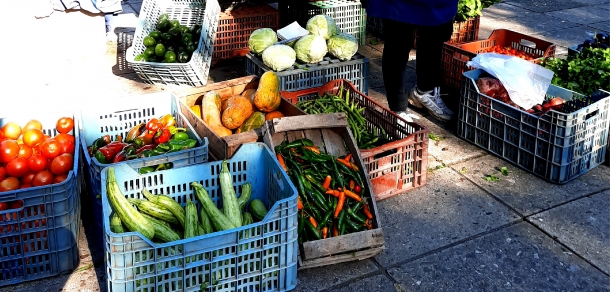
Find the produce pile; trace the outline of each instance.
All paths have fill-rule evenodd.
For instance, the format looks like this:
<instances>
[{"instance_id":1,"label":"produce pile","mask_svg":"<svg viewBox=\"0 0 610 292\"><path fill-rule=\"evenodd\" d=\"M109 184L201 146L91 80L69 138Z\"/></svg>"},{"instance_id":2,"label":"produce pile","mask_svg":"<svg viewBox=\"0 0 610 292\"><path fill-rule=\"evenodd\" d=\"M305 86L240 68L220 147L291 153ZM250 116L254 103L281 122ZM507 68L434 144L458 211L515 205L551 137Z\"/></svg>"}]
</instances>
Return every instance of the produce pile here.
<instances>
[{"instance_id":1,"label":"produce pile","mask_svg":"<svg viewBox=\"0 0 610 292\"><path fill-rule=\"evenodd\" d=\"M263 125L265 121L285 116L284 114L277 110L282 100L280 93L280 81L278 76L272 71L268 71L261 76L257 89L246 89L241 94L232 96L220 96L217 92L212 90L204 94L200 105L191 106L191 110L209 126L213 132L220 137L224 137L245 132L259 128Z\"/></svg>"},{"instance_id":2,"label":"produce pile","mask_svg":"<svg viewBox=\"0 0 610 292\"><path fill-rule=\"evenodd\" d=\"M90 156L95 158L100 164L110 164L135 159L155 156L190 149L197 146L197 140L189 138L185 128L179 128L175 126L176 122L172 115L166 114L159 118L152 118L146 123L141 123L130 129L125 138L119 135L114 142L109 135L105 135L95 140L87 149ZM154 167L145 167L140 169L140 173L145 173L156 170L168 169L172 167L172 163L164 163Z\"/></svg>"},{"instance_id":3,"label":"produce pile","mask_svg":"<svg viewBox=\"0 0 610 292\"><path fill-rule=\"evenodd\" d=\"M70 117L62 117L55 123L55 129L58 133L55 137L51 137L43 132L43 125L37 120L31 120L22 127L17 123L8 121L0 130L0 193L14 190L60 183L67 179L69 171L73 169L74 163L75 139L73 135L69 134L74 128L74 120Z\"/></svg>"},{"instance_id":4,"label":"produce pile","mask_svg":"<svg viewBox=\"0 0 610 292\"><path fill-rule=\"evenodd\" d=\"M202 28L201 25L194 25L190 28L180 24L179 20L169 20L168 14L161 14L156 25L157 30L150 32L147 36L143 38L143 44L146 48L144 52L135 57L135 61L170 63L188 63L193 53L198 47Z\"/></svg>"},{"instance_id":5,"label":"produce pile","mask_svg":"<svg viewBox=\"0 0 610 292\"><path fill-rule=\"evenodd\" d=\"M352 35L341 33L335 21L332 17L325 15L316 15L308 20L306 27L310 34L304 36L295 41L288 42L287 44L278 44L278 38L276 32L269 28L263 28L255 30L250 36L248 44L251 52L262 56L263 61L265 65L276 71L281 71L290 68L298 61L307 64L313 64L321 62L328 53L337 58L343 61L351 59L356 53L358 49L358 44L356 39Z\"/></svg>"},{"instance_id":6,"label":"produce pile","mask_svg":"<svg viewBox=\"0 0 610 292\"><path fill-rule=\"evenodd\" d=\"M359 149L369 149L390 142L385 137L387 136L384 129L379 126L379 133L376 126L372 131L368 129L366 121L362 114L367 109L358 105L354 100L350 100L349 92L341 86L338 92L338 95L326 94L322 97L314 99L301 101L297 103L297 107L309 114L334 113L342 112L346 114L349 125Z\"/></svg>"},{"instance_id":7,"label":"produce pile","mask_svg":"<svg viewBox=\"0 0 610 292\"><path fill-rule=\"evenodd\" d=\"M515 56L525 60L531 60L539 58L536 55L521 51L515 49L510 47L506 47L504 48L498 45L497 45L490 47L481 51L481 53L494 53L512 56Z\"/></svg>"},{"instance_id":8,"label":"produce pile","mask_svg":"<svg viewBox=\"0 0 610 292\"><path fill-rule=\"evenodd\" d=\"M122 193L116 179L114 168L110 167L107 170L107 193L108 199L114 212L110 219L110 230L115 233L121 233L129 231L138 232L154 242L159 243L171 242L249 225L264 219L268 211L262 201L257 199L250 200L252 189L251 183L243 184L241 196L237 197L233 186L232 177L227 165L227 161L223 161L219 177L223 208L219 209L214 203L203 186L195 181L191 183L201 206L197 211L197 205L189 199L184 207L167 195L155 195L142 188L142 193L146 200L140 199L126 198ZM243 210L248 205L248 212Z\"/></svg>"},{"instance_id":9,"label":"produce pile","mask_svg":"<svg viewBox=\"0 0 610 292\"><path fill-rule=\"evenodd\" d=\"M373 229L373 216L366 201L369 194L359 169L351 160L351 154L340 157L336 157L320 152L311 140L304 138L290 142L284 141L275 148L277 159L290 177L298 191L298 216L299 220L298 229L298 243L329 238L351 233Z\"/></svg>"},{"instance_id":10,"label":"produce pile","mask_svg":"<svg viewBox=\"0 0 610 292\"><path fill-rule=\"evenodd\" d=\"M610 91L610 49L596 48L582 48L581 53L574 55L568 55L565 59L550 58L544 59L541 63L541 65L551 70L555 73L551 82L553 84L582 94L589 95L599 89Z\"/></svg>"}]
</instances>

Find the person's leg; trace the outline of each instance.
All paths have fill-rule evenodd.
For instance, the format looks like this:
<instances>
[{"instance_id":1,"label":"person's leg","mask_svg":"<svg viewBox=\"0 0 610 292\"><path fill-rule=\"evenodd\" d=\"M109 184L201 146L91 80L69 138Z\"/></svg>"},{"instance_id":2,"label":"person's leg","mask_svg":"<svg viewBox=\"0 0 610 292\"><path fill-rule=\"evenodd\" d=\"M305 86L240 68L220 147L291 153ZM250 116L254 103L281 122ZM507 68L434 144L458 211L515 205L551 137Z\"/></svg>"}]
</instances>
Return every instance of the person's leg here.
<instances>
[{"instance_id":1,"label":"person's leg","mask_svg":"<svg viewBox=\"0 0 610 292\"><path fill-rule=\"evenodd\" d=\"M413 25L387 19L383 19L384 35L384 47L382 57L382 67L383 79L387 98L390 110L397 112L406 110L407 106L407 95L405 86L407 78L406 70L409 57L409 53L413 46Z\"/></svg>"}]
</instances>

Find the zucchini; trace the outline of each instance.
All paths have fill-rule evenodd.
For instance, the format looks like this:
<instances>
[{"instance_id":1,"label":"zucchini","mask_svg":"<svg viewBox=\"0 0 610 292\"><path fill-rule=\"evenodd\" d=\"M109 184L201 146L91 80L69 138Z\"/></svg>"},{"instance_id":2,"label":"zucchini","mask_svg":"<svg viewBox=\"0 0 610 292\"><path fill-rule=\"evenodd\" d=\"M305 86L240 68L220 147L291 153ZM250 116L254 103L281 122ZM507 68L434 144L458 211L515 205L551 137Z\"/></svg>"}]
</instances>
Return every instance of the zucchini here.
<instances>
[{"instance_id":1,"label":"zucchini","mask_svg":"<svg viewBox=\"0 0 610 292\"><path fill-rule=\"evenodd\" d=\"M198 231L197 230L197 208L195 204L189 199L185 207L185 215L186 213L185 222L185 228L184 237L187 238L191 238L197 236Z\"/></svg>"},{"instance_id":2,"label":"zucchini","mask_svg":"<svg viewBox=\"0 0 610 292\"><path fill-rule=\"evenodd\" d=\"M201 224L199 223L197 223L197 236L205 235L206 234Z\"/></svg>"},{"instance_id":3,"label":"zucchini","mask_svg":"<svg viewBox=\"0 0 610 292\"><path fill-rule=\"evenodd\" d=\"M195 190L196 195L202 205L202 207L205 211L213 226L216 231L222 231L232 229L237 227L230 221L228 217L223 214L216 206L209 196L207 192L202 185L196 182L192 182L191 184ZM240 217L241 220L241 214Z\"/></svg>"},{"instance_id":4,"label":"zucchini","mask_svg":"<svg viewBox=\"0 0 610 292\"><path fill-rule=\"evenodd\" d=\"M248 212L244 212L242 218L242 226L246 226L254 223L253 219L250 213Z\"/></svg>"},{"instance_id":5,"label":"zucchini","mask_svg":"<svg viewBox=\"0 0 610 292\"><path fill-rule=\"evenodd\" d=\"M123 233L125 232L121 220L116 212L114 212L110 219L110 230L115 233Z\"/></svg>"},{"instance_id":6,"label":"zucchini","mask_svg":"<svg viewBox=\"0 0 610 292\"><path fill-rule=\"evenodd\" d=\"M251 201L249 206L249 210L253 217L255 218L259 221L263 220L267 213L268 212L264 204L261 200L257 199L255 199Z\"/></svg>"},{"instance_id":7,"label":"zucchini","mask_svg":"<svg viewBox=\"0 0 610 292\"><path fill-rule=\"evenodd\" d=\"M234 188L233 187L233 183L231 175L228 169L228 165L226 160L222 161L222 166L219 178L222 196L223 209L224 215L226 215L231 223L237 227L240 227L242 224L242 218Z\"/></svg>"},{"instance_id":8,"label":"zucchini","mask_svg":"<svg viewBox=\"0 0 610 292\"><path fill-rule=\"evenodd\" d=\"M239 198L238 197L239 210L243 210L247 204L250 199L252 191L252 185L249 183L247 183L242 186L242 192ZM241 223L244 225L246 224Z\"/></svg>"},{"instance_id":9,"label":"zucchini","mask_svg":"<svg viewBox=\"0 0 610 292\"><path fill-rule=\"evenodd\" d=\"M174 231L168 223L146 214L141 214L151 223L155 230L155 234L154 239L157 241L162 243L167 242L171 242L176 241L181 239L181 235Z\"/></svg>"},{"instance_id":10,"label":"zucchini","mask_svg":"<svg viewBox=\"0 0 610 292\"><path fill-rule=\"evenodd\" d=\"M140 212L146 214L163 221L174 224L181 224L178 220L170 211L163 207L152 202L145 200L129 198L128 201L136 206Z\"/></svg>"},{"instance_id":11,"label":"zucchini","mask_svg":"<svg viewBox=\"0 0 610 292\"><path fill-rule=\"evenodd\" d=\"M213 233L214 231L212 225L208 216L203 207L201 207L200 212L200 217L201 225L205 234Z\"/></svg>"},{"instance_id":12,"label":"zucchini","mask_svg":"<svg viewBox=\"0 0 610 292\"><path fill-rule=\"evenodd\" d=\"M155 229L129 202L122 193L116 179L114 167L108 167L107 172L107 194L109 201L121 220L130 231L139 232L145 237L152 240L155 235Z\"/></svg>"},{"instance_id":13,"label":"zucchini","mask_svg":"<svg viewBox=\"0 0 610 292\"><path fill-rule=\"evenodd\" d=\"M145 189L143 189L142 194L150 201L170 211L176 218L179 222L182 227L185 228L185 212L183 208L174 200L168 196L162 195L154 195Z\"/></svg>"}]
</instances>

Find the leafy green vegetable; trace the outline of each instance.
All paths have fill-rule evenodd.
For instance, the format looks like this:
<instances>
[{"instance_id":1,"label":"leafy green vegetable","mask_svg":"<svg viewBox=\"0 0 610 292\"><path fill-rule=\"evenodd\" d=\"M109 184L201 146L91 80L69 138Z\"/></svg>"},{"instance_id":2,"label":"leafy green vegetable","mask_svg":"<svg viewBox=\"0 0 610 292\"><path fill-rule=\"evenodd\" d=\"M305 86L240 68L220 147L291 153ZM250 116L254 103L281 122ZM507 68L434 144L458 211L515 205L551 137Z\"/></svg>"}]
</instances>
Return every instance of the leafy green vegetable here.
<instances>
[{"instance_id":1,"label":"leafy green vegetable","mask_svg":"<svg viewBox=\"0 0 610 292\"><path fill-rule=\"evenodd\" d=\"M508 168L507 167L504 167L500 168L501 173L505 176L508 176L509 172Z\"/></svg>"},{"instance_id":2,"label":"leafy green vegetable","mask_svg":"<svg viewBox=\"0 0 610 292\"><path fill-rule=\"evenodd\" d=\"M553 71L555 74L551 82L554 85L574 91L582 94L589 95L599 89L610 90L610 49L594 48L583 48L582 53L575 55L566 57L565 59L547 58L542 61L541 65Z\"/></svg>"},{"instance_id":3,"label":"leafy green vegetable","mask_svg":"<svg viewBox=\"0 0 610 292\"><path fill-rule=\"evenodd\" d=\"M486 176L482 178L487 181L494 182L500 181L500 178L496 177L493 173L492 175L486 175Z\"/></svg>"},{"instance_id":4,"label":"leafy green vegetable","mask_svg":"<svg viewBox=\"0 0 610 292\"><path fill-rule=\"evenodd\" d=\"M277 34L272 29L268 28L261 28L252 32L249 39L248 44L250 50L257 54L262 54L265 49L278 42Z\"/></svg>"},{"instance_id":5,"label":"leafy green vegetable","mask_svg":"<svg viewBox=\"0 0 610 292\"><path fill-rule=\"evenodd\" d=\"M471 18L482 15L482 9L489 7L497 3L501 2L501 0L460 0L458 3L458 11L454 21L458 22L465 21Z\"/></svg>"},{"instance_id":6,"label":"leafy green vegetable","mask_svg":"<svg viewBox=\"0 0 610 292\"><path fill-rule=\"evenodd\" d=\"M429 139L434 141L438 141L437 142L444 139L445 138L441 136L437 136L433 133L429 133Z\"/></svg>"}]
</instances>

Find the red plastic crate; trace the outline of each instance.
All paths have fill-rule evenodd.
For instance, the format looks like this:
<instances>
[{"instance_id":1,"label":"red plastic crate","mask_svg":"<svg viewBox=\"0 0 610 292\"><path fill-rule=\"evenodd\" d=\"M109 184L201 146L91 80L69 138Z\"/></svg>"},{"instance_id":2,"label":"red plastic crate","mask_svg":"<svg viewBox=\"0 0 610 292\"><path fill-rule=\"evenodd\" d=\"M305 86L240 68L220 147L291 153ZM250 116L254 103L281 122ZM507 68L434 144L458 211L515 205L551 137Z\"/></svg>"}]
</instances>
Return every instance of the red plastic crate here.
<instances>
[{"instance_id":1,"label":"red plastic crate","mask_svg":"<svg viewBox=\"0 0 610 292\"><path fill-rule=\"evenodd\" d=\"M369 130L376 128L385 131L386 138L392 142L370 149L360 149L361 156L367 169L369 178L377 201L385 199L415 188L425 185L427 174L429 131L424 127L416 123L406 122L393 112L374 101L363 93L357 90L352 83L344 79L338 79L330 82L320 87L312 88L294 92L281 92L282 97L294 104L300 101L314 99L327 93L336 95L341 87L349 91L349 96L358 106L367 108L363 113Z\"/></svg>"},{"instance_id":2,"label":"red plastic crate","mask_svg":"<svg viewBox=\"0 0 610 292\"><path fill-rule=\"evenodd\" d=\"M556 46L552 43L541 39L505 29L498 29L493 31L488 40L475 41L461 44L451 44L446 42L443 47L442 60L443 84L454 89L459 89L461 85L462 74L469 69L465 64L479 53L487 49L496 45L503 47L509 47L537 56L532 62L539 63L542 57L554 57Z\"/></svg>"},{"instance_id":3,"label":"red plastic crate","mask_svg":"<svg viewBox=\"0 0 610 292\"><path fill-rule=\"evenodd\" d=\"M458 22L454 22L453 27L453 32L451 38L447 43L458 44L468 42L477 41L478 37L480 21L480 16L478 16L464 21ZM417 43L418 37L417 30L415 30L414 49L418 48L417 47Z\"/></svg>"}]
</instances>

